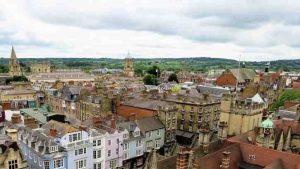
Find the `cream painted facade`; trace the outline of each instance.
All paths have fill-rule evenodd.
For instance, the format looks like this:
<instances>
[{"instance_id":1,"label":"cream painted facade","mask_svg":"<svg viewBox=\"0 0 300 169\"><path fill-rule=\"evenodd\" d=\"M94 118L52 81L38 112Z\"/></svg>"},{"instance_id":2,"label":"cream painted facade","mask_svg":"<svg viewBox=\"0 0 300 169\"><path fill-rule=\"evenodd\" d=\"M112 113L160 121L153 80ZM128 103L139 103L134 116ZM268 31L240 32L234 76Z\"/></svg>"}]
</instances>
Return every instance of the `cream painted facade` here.
<instances>
[{"instance_id":1,"label":"cream painted facade","mask_svg":"<svg viewBox=\"0 0 300 169\"><path fill-rule=\"evenodd\" d=\"M36 92L34 91L27 91L21 90L23 91L5 91L0 94L0 100L3 101L20 100L35 100Z\"/></svg>"},{"instance_id":2,"label":"cream painted facade","mask_svg":"<svg viewBox=\"0 0 300 169\"><path fill-rule=\"evenodd\" d=\"M11 168L19 169L23 169L28 168L27 166L27 162L24 160L23 160L19 149L15 150L12 148L8 148L6 151L1 154L0 155L0 168L3 169L13 169Z\"/></svg>"},{"instance_id":3,"label":"cream painted facade","mask_svg":"<svg viewBox=\"0 0 300 169\"><path fill-rule=\"evenodd\" d=\"M236 101L235 96L230 94L226 94L222 96L221 106L220 123L223 124L219 128L219 138L221 137L223 138L228 136L237 135L252 130L256 127L257 127L261 124L263 111L268 107L265 103L254 103L250 101L244 100L242 100ZM223 130L228 130L225 132L221 130ZM221 133L223 133L223 136L220 134ZM224 136L224 132L225 134L227 136Z\"/></svg>"},{"instance_id":4,"label":"cream painted facade","mask_svg":"<svg viewBox=\"0 0 300 169\"><path fill-rule=\"evenodd\" d=\"M30 72L33 73L49 73L53 71L53 69L49 63L38 63L30 65Z\"/></svg>"}]
</instances>

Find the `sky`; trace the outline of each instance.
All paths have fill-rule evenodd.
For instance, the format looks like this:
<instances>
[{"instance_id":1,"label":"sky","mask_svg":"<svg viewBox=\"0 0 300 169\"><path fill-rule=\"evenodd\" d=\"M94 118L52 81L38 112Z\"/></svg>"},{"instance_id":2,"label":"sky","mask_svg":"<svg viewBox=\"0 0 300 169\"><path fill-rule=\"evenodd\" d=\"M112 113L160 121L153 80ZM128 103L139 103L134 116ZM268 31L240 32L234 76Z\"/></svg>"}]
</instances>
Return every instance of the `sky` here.
<instances>
[{"instance_id":1,"label":"sky","mask_svg":"<svg viewBox=\"0 0 300 169\"><path fill-rule=\"evenodd\" d=\"M0 57L8 58L10 54L11 47L13 44L19 58L33 57L37 58L64 57L75 57L98 58L104 57L123 58L130 52L131 56L137 58L162 58L185 57L201 57L224 58L251 61L262 61L284 59L300 59L300 0L220 0L216 1L208 0L88 0L0 0Z\"/></svg>"}]
</instances>

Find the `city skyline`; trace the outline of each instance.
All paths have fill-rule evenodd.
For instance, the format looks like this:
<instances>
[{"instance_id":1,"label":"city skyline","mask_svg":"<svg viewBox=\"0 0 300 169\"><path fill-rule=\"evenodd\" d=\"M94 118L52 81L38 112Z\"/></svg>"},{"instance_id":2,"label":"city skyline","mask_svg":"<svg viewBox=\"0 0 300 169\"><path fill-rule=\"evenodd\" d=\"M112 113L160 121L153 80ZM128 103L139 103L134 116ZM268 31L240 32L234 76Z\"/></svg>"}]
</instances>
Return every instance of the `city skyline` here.
<instances>
[{"instance_id":1,"label":"city skyline","mask_svg":"<svg viewBox=\"0 0 300 169\"><path fill-rule=\"evenodd\" d=\"M300 19L298 18L300 5L297 1L266 1L258 3L254 1L221 1L217 3L208 1L150 1L116 1L112 2L102 1L59 1L44 1L40 3L34 0L27 1L0 1L0 57L8 58L10 53L11 45L14 45L19 58L32 58L91 57L124 58L129 50L133 58L166 58L203 57L222 58L251 61L261 61L287 59L299 59L300 50L298 40L300 36Z\"/></svg>"}]
</instances>

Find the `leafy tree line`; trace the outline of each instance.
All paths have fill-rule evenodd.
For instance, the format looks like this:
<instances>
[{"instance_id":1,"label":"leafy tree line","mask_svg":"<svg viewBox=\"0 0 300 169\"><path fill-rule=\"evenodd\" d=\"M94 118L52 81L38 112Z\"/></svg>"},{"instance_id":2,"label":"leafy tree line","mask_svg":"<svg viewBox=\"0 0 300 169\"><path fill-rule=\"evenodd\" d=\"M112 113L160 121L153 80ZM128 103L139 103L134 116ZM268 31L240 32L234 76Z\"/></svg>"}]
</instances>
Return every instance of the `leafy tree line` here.
<instances>
[{"instance_id":1,"label":"leafy tree line","mask_svg":"<svg viewBox=\"0 0 300 169\"><path fill-rule=\"evenodd\" d=\"M285 101L300 100L300 91L294 90L286 90L272 106L271 109L271 110L275 111L273 110L278 110L278 108L283 106Z\"/></svg>"}]
</instances>

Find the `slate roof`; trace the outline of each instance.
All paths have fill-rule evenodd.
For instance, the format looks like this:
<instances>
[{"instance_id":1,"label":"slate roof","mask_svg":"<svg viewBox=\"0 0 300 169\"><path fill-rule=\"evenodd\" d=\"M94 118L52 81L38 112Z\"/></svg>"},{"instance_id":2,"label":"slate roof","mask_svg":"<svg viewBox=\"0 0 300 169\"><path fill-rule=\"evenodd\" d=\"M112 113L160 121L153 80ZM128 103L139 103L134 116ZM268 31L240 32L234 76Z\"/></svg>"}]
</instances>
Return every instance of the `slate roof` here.
<instances>
[{"instance_id":1,"label":"slate roof","mask_svg":"<svg viewBox=\"0 0 300 169\"><path fill-rule=\"evenodd\" d=\"M137 119L137 123L141 131L144 133L148 131L151 131L159 129L163 129L164 127L163 123L159 120L154 117L147 117L149 118L145 118L138 120Z\"/></svg>"},{"instance_id":2,"label":"slate roof","mask_svg":"<svg viewBox=\"0 0 300 169\"><path fill-rule=\"evenodd\" d=\"M226 88L215 86L211 86L199 85L195 88L197 89L199 93L203 93L212 94L218 96L222 96L225 92L225 94L229 94L230 92L230 90Z\"/></svg>"},{"instance_id":3,"label":"slate roof","mask_svg":"<svg viewBox=\"0 0 300 169\"><path fill-rule=\"evenodd\" d=\"M50 131L51 128L55 128L57 131L57 136L60 137L61 137L68 133L71 133L80 131L80 129L79 128L75 128L75 127L66 123L57 122L57 121L52 120L50 121L43 126L42 128L45 129L44 132L47 135L49 135Z\"/></svg>"},{"instance_id":4,"label":"slate roof","mask_svg":"<svg viewBox=\"0 0 300 169\"><path fill-rule=\"evenodd\" d=\"M242 69L230 69L230 70L235 77L236 77L239 82L246 82L244 81L248 79L250 80L254 79L254 78L256 74L256 72L252 69L240 68Z\"/></svg>"}]
</instances>

